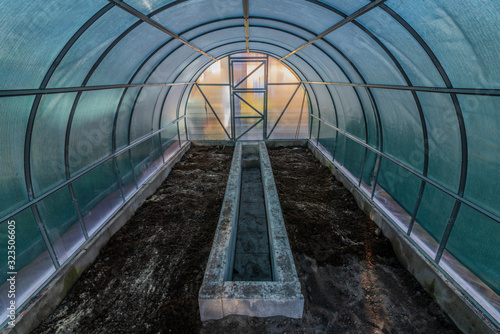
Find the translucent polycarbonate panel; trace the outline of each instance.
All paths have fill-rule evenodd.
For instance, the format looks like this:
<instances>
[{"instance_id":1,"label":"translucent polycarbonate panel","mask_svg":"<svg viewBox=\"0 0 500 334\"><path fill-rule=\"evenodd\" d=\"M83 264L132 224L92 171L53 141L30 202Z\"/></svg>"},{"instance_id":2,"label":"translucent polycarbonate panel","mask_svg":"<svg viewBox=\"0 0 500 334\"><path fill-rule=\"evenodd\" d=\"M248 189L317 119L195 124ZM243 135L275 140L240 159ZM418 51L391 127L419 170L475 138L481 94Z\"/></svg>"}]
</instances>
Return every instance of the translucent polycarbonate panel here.
<instances>
[{"instance_id":1,"label":"translucent polycarbonate panel","mask_svg":"<svg viewBox=\"0 0 500 334\"><path fill-rule=\"evenodd\" d=\"M132 169L129 150L115 157L115 162L121 181L125 198L128 199L135 192L136 188L135 178Z\"/></svg>"},{"instance_id":2,"label":"translucent polycarbonate panel","mask_svg":"<svg viewBox=\"0 0 500 334\"><path fill-rule=\"evenodd\" d=\"M437 243L427 243L427 247L433 252L437 251L438 244L441 240L447 223L450 217L451 212L455 203L455 200L436 188L429 184L426 184L422 199L416 216L416 221L432 238ZM412 237L414 234L418 235L418 230L412 231Z\"/></svg>"},{"instance_id":3,"label":"translucent polycarbonate panel","mask_svg":"<svg viewBox=\"0 0 500 334\"><path fill-rule=\"evenodd\" d=\"M162 127L177 119L178 115L181 111L179 109L182 105L181 101L182 97L190 86L188 85L182 86L174 86L170 88L166 97L161 116L161 120L160 127Z\"/></svg>"},{"instance_id":4,"label":"translucent polycarbonate panel","mask_svg":"<svg viewBox=\"0 0 500 334\"><path fill-rule=\"evenodd\" d=\"M413 212L420 188L421 184L421 180L395 164L384 158L381 160L380 169L377 181L379 186L385 190L392 198L396 202L407 212L410 214ZM409 222L403 222L407 224Z\"/></svg>"},{"instance_id":5,"label":"translucent polycarbonate panel","mask_svg":"<svg viewBox=\"0 0 500 334\"><path fill-rule=\"evenodd\" d=\"M159 9L164 6L168 5L176 1L172 0L127 0L127 4L135 8L141 12L145 14L149 14L154 11Z\"/></svg>"},{"instance_id":6,"label":"translucent polycarbonate panel","mask_svg":"<svg viewBox=\"0 0 500 334\"><path fill-rule=\"evenodd\" d=\"M32 133L31 148L31 169L34 195L38 196L66 180L65 164L64 159L64 146L68 119L77 93L46 95L42 97L36 116Z\"/></svg>"},{"instance_id":7,"label":"translucent polycarbonate panel","mask_svg":"<svg viewBox=\"0 0 500 334\"><path fill-rule=\"evenodd\" d=\"M367 0L352 0L348 1L328 0L321 1L329 5L333 8L340 10L347 15L351 14L366 5L371 1Z\"/></svg>"},{"instance_id":8,"label":"translucent polycarbonate panel","mask_svg":"<svg viewBox=\"0 0 500 334\"><path fill-rule=\"evenodd\" d=\"M164 112L165 108L165 104L167 103L166 99L171 87L165 86L167 87L162 87L162 88L158 96L157 101L155 104L154 109L152 121L152 127L153 131L160 129L162 121L163 116L162 113Z\"/></svg>"},{"instance_id":9,"label":"translucent polycarbonate panel","mask_svg":"<svg viewBox=\"0 0 500 334\"><path fill-rule=\"evenodd\" d=\"M190 95L191 90L195 88L194 85L191 85L187 86L185 91L184 91L182 96L181 99L178 104L179 106L178 114L177 116L181 117L186 115L187 113L187 106L189 98L189 93Z\"/></svg>"},{"instance_id":10,"label":"translucent polycarbonate panel","mask_svg":"<svg viewBox=\"0 0 500 334\"><path fill-rule=\"evenodd\" d=\"M338 15L319 6L311 6L310 2L290 0L278 1L254 0L249 2L249 11L251 16L268 17L291 22L304 27L317 33L322 32L343 18Z\"/></svg>"},{"instance_id":11,"label":"translucent polycarbonate panel","mask_svg":"<svg viewBox=\"0 0 500 334\"><path fill-rule=\"evenodd\" d=\"M294 55L282 61L289 67L303 80L316 81L321 81L317 74L311 66L302 59ZM275 45L271 45L267 43L263 43L251 40L250 41L250 50L258 50L262 52L268 53L273 56L278 58L285 55L287 52L287 50L281 47ZM245 43L242 43L241 47L245 47Z\"/></svg>"},{"instance_id":12,"label":"translucent polycarbonate panel","mask_svg":"<svg viewBox=\"0 0 500 334\"><path fill-rule=\"evenodd\" d=\"M68 188L64 187L55 193L46 198L37 204L38 211L48 236L60 263L64 262L86 241L74 206Z\"/></svg>"},{"instance_id":13,"label":"translucent polycarbonate panel","mask_svg":"<svg viewBox=\"0 0 500 334\"><path fill-rule=\"evenodd\" d=\"M319 130L319 126L320 122L317 119L313 118L311 119L310 128L310 138L316 142L317 144L319 137L318 139Z\"/></svg>"},{"instance_id":14,"label":"translucent polycarbonate panel","mask_svg":"<svg viewBox=\"0 0 500 334\"><path fill-rule=\"evenodd\" d=\"M26 129L29 115L33 101L33 97L30 96L26 97L20 97L0 98L0 123L2 127L0 134L0 158L0 216L2 216L28 201L24 171L24 152Z\"/></svg>"},{"instance_id":15,"label":"translucent polycarbonate panel","mask_svg":"<svg viewBox=\"0 0 500 334\"><path fill-rule=\"evenodd\" d=\"M198 88L194 86L190 94L187 106L187 120L189 132L189 136L191 140L211 140L215 139L226 140L230 138L225 133L231 134L231 112L229 87L225 86L199 86L207 99L206 101Z\"/></svg>"},{"instance_id":16,"label":"translucent polycarbonate panel","mask_svg":"<svg viewBox=\"0 0 500 334\"><path fill-rule=\"evenodd\" d=\"M147 24L141 24L127 34L109 53L99 65L96 69L87 85L123 84L129 82L135 72L142 62L146 60L152 51L156 49L171 37L167 35L163 32Z\"/></svg>"},{"instance_id":17,"label":"translucent polycarbonate panel","mask_svg":"<svg viewBox=\"0 0 500 334\"><path fill-rule=\"evenodd\" d=\"M304 44L307 40L295 35L290 34L286 31L275 30L271 30L271 32L269 28L256 27L252 26L250 30L250 40L253 41L266 42L278 46L282 48L280 54L287 55L290 51L295 49Z\"/></svg>"},{"instance_id":18,"label":"translucent polycarbonate panel","mask_svg":"<svg viewBox=\"0 0 500 334\"><path fill-rule=\"evenodd\" d=\"M184 121L181 122L177 125L179 129L180 144L181 146L185 145L188 140L186 128L186 122L184 118Z\"/></svg>"},{"instance_id":19,"label":"translucent polycarbonate panel","mask_svg":"<svg viewBox=\"0 0 500 334\"><path fill-rule=\"evenodd\" d=\"M321 117L324 120L335 126L338 126L338 122L336 106L330 95L330 93L327 87L323 85L310 85L311 89L315 98L314 102L318 111L316 115Z\"/></svg>"},{"instance_id":20,"label":"translucent polycarbonate panel","mask_svg":"<svg viewBox=\"0 0 500 334\"><path fill-rule=\"evenodd\" d=\"M185 30L202 23L213 21L221 18L242 16L242 3L238 0L214 0L205 2L195 1L182 1L154 16L153 19L159 22L176 33L180 33Z\"/></svg>"},{"instance_id":21,"label":"translucent polycarbonate panel","mask_svg":"<svg viewBox=\"0 0 500 334\"><path fill-rule=\"evenodd\" d=\"M381 121L383 133L383 151L388 154L416 170L422 173L423 167L423 150L424 144L422 126L416 104L411 92L405 91L374 89L372 91L380 112Z\"/></svg>"},{"instance_id":22,"label":"translucent polycarbonate panel","mask_svg":"<svg viewBox=\"0 0 500 334\"><path fill-rule=\"evenodd\" d=\"M272 57L268 57L268 83L293 83L301 81L289 68L285 66L276 59Z\"/></svg>"},{"instance_id":23,"label":"translucent polycarbonate panel","mask_svg":"<svg viewBox=\"0 0 500 334\"><path fill-rule=\"evenodd\" d=\"M225 84L229 84L229 70L228 59L227 57L215 62L214 62L198 77L197 82L200 83L210 83Z\"/></svg>"},{"instance_id":24,"label":"translucent polycarbonate panel","mask_svg":"<svg viewBox=\"0 0 500 334\"><path fill-rule=\"evenodd\" d=\"M470 270L497 293L500 295L500 252L498 246L498 237L500 234L500 223L493 221L485 216L465 205L462 205L446 246L446 249L462 263L466 267Z\"/></svg>"},{"instance_id":25,"label":"translucent polycarbonate panel","mask_svg":"<svg viewBox=\"0 0 500 334\"><path fill-rule=\"evenodd\" d=\"M348 170L354 176L359 179L361 176L365 152L365 148L360 144L355 142L349 138L341 134L338 134L337 150L335 156L336 160Z\"/></svg>"},{"instance_id":26,"label":"translucent polycarbonate panel","mask_svg":"<svg viewBox=\"0 0 500 334\"><path fill-rule=\"evenodd\" d=\"M364 77L367 83L401 85L406 85L406 82L394 63L384 49L373 39L359 28L352 23L348 23L324 37L324 39L332 43L340 49L353 63L358 69Z\"/></svg>"},{"instance_id":27,"label":"translucent polycarbonate panel","mask_svg":"<svg viewBox=\"0 0 500 334\"><path fill-rule=\"evenodd\" d=\"M381 8L375 8L357 19L357 21L367 28L381 40L397 59L407 74L412 84L418 86L424 86L441 87L445 86L443 80L436 67L429 56L418 42L410 33L407 29L406 29L390 15Z\"/></svg>"},{"instance_id":28,"label":"translucent polycarbonate panel","mask_svg":"<svg viewBox=\"0 0 500 334\"><path fill-rule=\"evenodd\" d=\"M350 58L346 55L334 45L324 40L320 40L314 43L318 48L315 52L310 52L311 55L322 53L326 57L327 55L333 59L338 67L336 70L336 67L330 68L320 68L326 73L330 73L329 78L333 81L360 83L366 82L352 62ZM347 76L348 80L343 80L343 76ZM337 81L334 75L339 76ZM341 69L342 74L337 70ZM314 49L309 50L313 51Z\"/></svg>"},{"instance_id":29,"label":"translucent polycarbonate panel","mask_svg":"<svg viewBox=\"0 0 500 334\"><path fill-rule=\"evenodd\" d=\"M76 199L86 227L90 237L113 213L114 213L123 202L120 192L118 179L116 173L112 159L106 162L72 183Z\"/></svg>"},{"instance_id":30,"label":"translucent polycarbonate panel","mask_svg":"<svg viewBox=\"0 0 500 334\"><path fill-rule=\"evenodd\" d=\"M418 92L417 95L422 106L426 121L427 127L429 151L429 162L428 177L442 185L453 191L457 191L460 177L461 167L461 141L456 110L450 96L446 94L426 93ZM423 159L423 152L424 148L423 145L416 148L422 152L414 157L418 159Z\"/></svg>"},{"instance_id":31,"label":"translucent polycarbonate panel","mask_svg":"<svg viewBox=\"0 0 500 334\"><path fill-rule=\"evenodd\" d=\"M361 105L355 90L351 87L335 86L327 86L331 94L335 98L335 102L338 118L338 127L347 132L364 141L366 140L366 135L367 131L365 118L366 118L365 112Z\"/></svg>"},{"instance_id":32,"label":"translucent polycarbonate panel","mask_svg":"<svg viewBox=\"0 0 500 334\"><path fill-rule=\"evenodd\" d=\"M272 18L264 18L252 17L251 21L252 29L250 29L250 41L255 40L256 35L253 35L254 29L263 28L273 29L268 31L268 36L271 31L273 32L278 31L287 32L294 35L293 39L297 38L303 41L304 43L313 38L313 37L317 35L313 33L305 27L290 24L286 22L280 21L272 20Z\"/></svg>"},{"instance_id":33,"label":"translucent polycarbonate panel","mask_svg":"<svg viewBox=\"0 0 500 334\"><path fill-rule=\"evenodd\" d=\"M132 161L139 186L146 182L153 173L159 168L163 165L163 160L161 148L160 143L160 139L159 135L155 135L155 136L141 143L134 147L130 150L131 154Z\"/></svg>"},{"instance_id":34,"label":"translucent polycarbonate panel","mask_svg":"<svg viewBox=\"0 0 500 334\"><path fill-rule=\"evenodd\" d=\"M475 96L471 95L457 95L462 109L467 133L468 153L468 168L467 179L464 197L470 200L500 217L500 208L498 199L498 195L500 191L500 177L498 177L500 169L500 131L500 112L499 114L500 97Z\"/></svg>"},{"instance_id":35,"label":"translucent polycarbonate panel","mask_svg":"<svg viewBox=\"0 0 500 334\"><path fill-rule=\"evenodd\" d=\"M141 88L129 88L124 90L122 97L117 108L117 114L113 117L117 118L113 121L116 125L115 136L116 134L116 149L119 149L125 147L129 144L129 131L131 116L132 111L138 94L141 90Z\"/></svg>"},{"instance_id":36,"label":"translucent polycarbonate panel","mask_svg":"<svg viewBox=\"0 0 500 334\"><path fill-rule=\"evenodd\" d=\"M251 61L247 62L237 61L232 61L232 80L234 88L243 89L265 89L265 73L266 65L265 61Z\"/></svg>"},{"instance_id":37,"label":"translucent polycarbonate panel","mask_svg":"<svg viewBox=\"0 0 500 334\"><path fill-rule=\"evenodd\" d=\"M199 29L200 33L196 37L191 40L194 45L210 54L212 53L212 49L216 48L221 45L230 44L237 42L242 41L242 36L246 35L243 26L234 27L225 27L217 30L213 32L205 33L210 28L203 26ZM207 60L210 59L205 56L198 55Z\"/></svg>"},{"instance_id":38,"label":"translucent polycarbonate panel","mask_svg":"<svg viewBox=\"0 0 500 334\"><path fill-rule=\"evenodd\" d=\"M235 117L263 117L265 110L265 92L234 92L233 96L234 104L234 113Z\"/></svg>"},{"instance_id":39,"label":"translucent polycarbonate panel","mask_svg":"<svg viewBox=\"0 0 500 334\"><path fill-rule=\"evenodd\" d=\"M85 31L70 49L57 68L49 82L48 87L76 87L81 86L85 78L101 55L112 42L116 38L127 28L138 20L138 19L119 8L114 7L105 14ZM54 46L50 45L51 49Z\"/></svg>"},{"instance_id":40,"label":"translucent polycarbonate panel","mask_svg":"<svg viewBox=\"0 0 500 334\"><path fill-rule=\"evenodd\" d=\"M237 53L232 53L231 56L233 58L242 58L251 57L262 58L266 58L266 54L254 52L241 52Z\"/></svg>"},{"instance_id":41,"label":"translucent polycarbonate panel","mask_svg":"<svg viewBox=\"0 0 500 334\"><path fill-rule=\"evenodd\" d=\"M0 243L4 248L3 253L5 257L0 268L1 271L0 276L1 283L0 288L0 320L3 322L6 318L11 299L9 297L10 283L7 279L11 278L12 274L7 274L10 272L18 272L15 275L15 296L16 308L20 307L50 276L55 270L46 247L33 216L30 208L18 214L8 221L5 221L0 224ZM8 252L9 250L15 250L15 259L7 258L13 254ZM12 260L16 263L8 262Z\"/></svg>"},{"instance_id":42,"label":"translucent polycarbonate panel","mask_svg":"<svg viewBox=\"0 0 500 334\"><path fill-rule=\"evenodd\" d=\"M157 48L153 50L149 50L151 53L149 58L142 63L137 69L134 76L132 81L135 83L141 83L145 82L152 73L156 67L160 65L175 49L182 45L182 42L172 38ZM166 82L165 79L160 76L152 78L154 79L149 82L155 82L156 79L156 83L162 82Z\"/></svg>"},{"instance_id":43,"label":"translucent polycarbonate panel","mask_svg":"<svg viewBox=\"0 0 500 334\"><path fill-rule=\"evenodd\" d=\"M313 85L307 84L302 85L304 86L308 94L309 98L309 102L310 114L312 115L319 116L320 113L319 112L318 108L317 97L313 89Z\"/></svg>"},{"instance_id":44,"label":"translucent polycarbonate panel","mask_svg":"<svg viewBox=\"0 0 500 334\"><path fill-rule=\"evenodd\" d=\"M364 167L363 172L363 176L362 180L367 184L373 187L375 178L375 166L377 158L377 154L372 151L368 149L367 148L366 154L366 158Z\"/></svg>"},{"instance_id":45,"label":"translucent polycarbonate panel","mask_svg":"<svg viewBox=\"0 0 500 334\"><path fill-rule=\"evenodd\" d=\"M81 2L46 0L48 1L33 1L26 3L15 1L1 1L0 31L3 31L0 35L0 72L2 76L0 83L0 89L11 89L38 88L52 63L66 43L86 21L100 9L106 5L107 1L100 0L89 2Z\"/></svg>"},{"instance_id":46,"label":"translucent polycarbonate panel","mask_svg":"<svg viewBox=\"0 0 500 334\"><path fill-rule=\"evenodd\" d=\"M332 128L320 122L318 125L319 135L319 142L331 155L335 157L336 149L336 144L337 134L339 133Z\"/></svg>"},{"instance_id":47,"label":"translucent polycarbonate panel","mask_svg":"<svg viewBox=\"0 0 500 334\"><path fill-rule=\"evenodd\" d=\"M364 88L356 88L357 96L361 102L361 106L363 107L365 119L367 126L368 134L368 138L366 139L367 143L376 148L380 148L380 133L378 125L379 123L377 114L377 110L369 93L368 89Z\"/></svg>"},{"instance_id":48,"label":"translucent polycarbonate panel","mask_svg":"<svg viewBox=\"0 0 500 334\"><path fill-rule=\"evenodd\" d=\"M114 118L119 101L124 89L114 89L112 90L107 90L86 92L82 93L75 112L71 127L69 146L69 159L70 171L72 176L98 160L107 156L112 153L112 133Z\"/></svg>"},{"instance_id":49,"label":"translucent polycarbonate panel","mask_svg":"<svg viewBox=\"0 0 500 334\"><path fill-rule=\"evenodd\" d=\"M156 67L147 81L149 83L168 82L166 83L175 82L178 75L183 72L184 68L195 59L201 55L189 47L184 45L176 50L169 54L168 61L163 61L159 63L158 67Z\"/></svg>"},{"instance_id":50,"label":"translucent polycarbonate panel","mask_svg":"<svg viewBox=\"0 0 500 334\"><path fill-rule=\"evenodd\" d=\"M268 91L267 126L267 133L270 139L301 139L308 138L309 106L306 92L302 86L296 91L297 85L270 85ZM295 96L293 94L296 90ZM273 131L271 135L268 134Z\"/></svg>"},{"instance_id":51,"label":"translucent polycarbonate panel","mask_svg":"<svg viewBox=\"0 0 500 334\"><path fill-rule=\"evenodd\" d=\"M161 142L163 154L166 163L180 148L177 124L174 124L169 127L160 133L161 138Z\"/></svg>"},{"instance_id":52,"label":"translucent polycarbonate panel","mask_svg":"<svg viewBox=\"0 0 500 334\"><path fill-rule=\"evenodd\" d=\"M500 69L498 65L500 50L500 44L493 42L498 40L498 18L500 14L500 5L498 1L481 0L473 1L462 1L458 4L447 0L425 0L417 2L410 2L402 0L396 0L386 3L407 21L425 41L438 59L455 87L490 88L500 86Z\"/></svg>"},{"instance_id":53,"label":"translucent polycarbonate panel","mask_svg":"<svg viewBox=\"0 0 500 334\"><path fill-rule=\"evenodd\" d=\"M234 120L235 124L235 136L237 140L264 140L264 124L262 118L245 119L237 118Z\"/></svg>"},{"instance_id":54,"label":"translucent polycarbonate panel","mask_svg":"<svg viewBox=\"0 0 500 334\"><path fill-rule=\"evenodd\" d=\"M158 103L160 108L162 101L159 97L161 90L162 92L163 87L144 87L140 92L135 102L133 111L132 111L130 131L130 141L132 142L150 133L159 128L159 122L154 122L155 114L155 110Z\"/></svg>"}]
</instances>

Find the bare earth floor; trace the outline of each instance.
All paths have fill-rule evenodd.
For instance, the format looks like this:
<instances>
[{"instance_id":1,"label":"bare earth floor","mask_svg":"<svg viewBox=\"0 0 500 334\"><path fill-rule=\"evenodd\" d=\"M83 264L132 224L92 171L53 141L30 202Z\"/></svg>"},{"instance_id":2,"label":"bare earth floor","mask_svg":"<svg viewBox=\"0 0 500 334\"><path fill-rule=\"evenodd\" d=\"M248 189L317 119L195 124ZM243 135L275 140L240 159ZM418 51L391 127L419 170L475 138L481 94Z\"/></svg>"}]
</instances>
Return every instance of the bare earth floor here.
<instances>
[{"instance_id":1,"label":"bare earth floor","mask_svg":"<svg viewBox=\"0 0 500 334\"><path fill-rule=\"evenodd\" d=\"M388 240L384 238L375 224L357 207L351 194L305 148L282 148L269 150L288 234L305 301L303 319L289 319L284 317L256 318L241 316L230 316L218 321L200 322L197 298L216 228L232 157L232 148L194 146L189 150L155 194L148 199L135 215L110 241L102 250L94 265L83 275L60 306L34 333L264 333L460 333L456 327L423 290L418 283L397 261Z\"/></svg>"}]
</instances>

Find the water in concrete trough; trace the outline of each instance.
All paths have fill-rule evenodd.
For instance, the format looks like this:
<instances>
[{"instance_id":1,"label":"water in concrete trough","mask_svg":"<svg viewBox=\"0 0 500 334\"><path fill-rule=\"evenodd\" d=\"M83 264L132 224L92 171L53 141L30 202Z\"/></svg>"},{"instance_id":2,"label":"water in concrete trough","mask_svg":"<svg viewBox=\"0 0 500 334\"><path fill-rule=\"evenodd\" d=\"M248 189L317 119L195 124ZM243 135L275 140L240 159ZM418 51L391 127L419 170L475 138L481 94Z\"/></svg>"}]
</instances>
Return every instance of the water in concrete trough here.
<instances>
[{"instance_id":1,"label":"water in concrete trough","mask_svg":"<svg viewBox=\"0 0 500 334\"><path fill-rule=\"evenodd\" d=\"M239 211L238 222L232 279L234 281L272 281L272 270L270 256L270 250L268 234L268 227L265 208L265 203L258 152L244 152L242 156L241 187L240 207Z\"/></svg>"}]
</instances>

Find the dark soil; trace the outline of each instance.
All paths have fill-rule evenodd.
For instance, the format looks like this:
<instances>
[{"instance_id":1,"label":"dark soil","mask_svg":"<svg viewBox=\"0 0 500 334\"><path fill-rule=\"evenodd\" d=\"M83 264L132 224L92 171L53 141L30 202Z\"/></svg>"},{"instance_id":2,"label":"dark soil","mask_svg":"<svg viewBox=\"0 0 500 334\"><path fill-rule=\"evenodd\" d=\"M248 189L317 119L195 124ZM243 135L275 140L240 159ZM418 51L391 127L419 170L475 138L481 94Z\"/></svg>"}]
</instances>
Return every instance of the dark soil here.
<instances>
[{"instance_id":1,"label":"dark soil","mask_svg":"<svg viewBox=\"0 0 500 334\"><path fill-rule=\"evenodd\" d=\"M457 329L408 272L397 261L388 240L384 238L377 226L358 209L352 196L305 148L285 148L269 150L286 225L305 301L304 319L289 319L284 317L256 318L241 316L230 316L220 320L200 322L197 298L217 225L232 157L232 149L196 146L189 150L155 194L149 198L130 221L104 247L95 263L81 278L58 309L33 333L303 333L459 333Z\"/></svg>"}]
</instances>

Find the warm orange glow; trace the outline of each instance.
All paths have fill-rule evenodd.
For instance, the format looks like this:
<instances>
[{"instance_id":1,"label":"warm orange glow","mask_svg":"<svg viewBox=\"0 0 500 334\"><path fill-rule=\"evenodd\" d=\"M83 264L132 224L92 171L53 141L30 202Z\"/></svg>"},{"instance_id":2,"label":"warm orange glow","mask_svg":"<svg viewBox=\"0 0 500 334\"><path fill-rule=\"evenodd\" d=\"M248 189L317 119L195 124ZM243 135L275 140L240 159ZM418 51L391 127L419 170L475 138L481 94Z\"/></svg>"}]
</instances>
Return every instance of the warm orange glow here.
<instances>
[{"instance_id":1,"label":"warm orange glow","mask_svg":"<svg viewBox=\"0 0 500 334\"><path fill-rule=\"evenodd\" d=\"M286 139L307 138L309 123L309 105L305 91L302 86L297 90L299 79L292 71L277 60L262 54L252 53L243 53L224 58L214 63L204 71L197 81L208 102L197 88L193 89L189 98L187 111L188 117L188 126L191 138L196 139L228 140L230 136L237 138L247 130L250 131L239 140ZM229 67L233 73L230 79Z\"/></svg>"}]
</instances>

